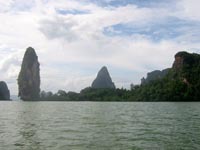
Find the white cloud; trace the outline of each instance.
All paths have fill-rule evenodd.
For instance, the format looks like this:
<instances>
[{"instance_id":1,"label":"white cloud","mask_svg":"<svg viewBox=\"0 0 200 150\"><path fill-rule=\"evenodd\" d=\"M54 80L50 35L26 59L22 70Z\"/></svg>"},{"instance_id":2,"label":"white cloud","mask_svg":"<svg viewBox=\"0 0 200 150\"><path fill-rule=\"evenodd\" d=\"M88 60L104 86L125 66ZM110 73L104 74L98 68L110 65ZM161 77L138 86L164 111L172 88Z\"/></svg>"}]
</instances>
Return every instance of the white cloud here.
<instances>
[{"instance_id":1,"label":"white cloud","mask_svg":"<svg viewBox=\"0 0 200 150\"><path fill-rule=\"evenodd\" d=\"M55 16L57 17L45 19L40 21L40 25L39 29L46 37L50 39L63 38L64 40L71 41L77 40L78 36L79 37L76 27L77 29L77 23L76 21L71 18L73 17L69 17Z\"/></svg>"},{"instance_id":2,"label":"white cloud","mask_svg":"<svg viewBox=\"0 0 200 150\"><path fill-rule=\"evenodd\" d=\"M5 44L4 46L0 48L1 55L0 60L0 70L1 78L0 80L6 81L11 92L13 92L15 95L17 91L17 78L19 71L21 63L21 55L22 55L21 51L17 51L17 49L9 49Z\"/></svg>"},{"instance_id":3,"label":"white cloud","mask_svg":"<svg viewBox=\"0 0 200 150\"><path fill-rule=\"evenodd\" d=\"M0 0L0 12L5 12L9 10L12 3L12 0L6 0L8 1L2 0Z\"/></svg>"},{"instance_id":4,"label":"white cloud","mask_svg":"<svg viewBox=\"0 0 200 150\"><path fill-rule=\"evenodd\" d=\"M129 82L139 83L140 78L153 69L163 69L172 65L174 54L178 51L200 48L200 44L190 40L191 35L186 34L174 40L163 40L156 42L141 34L129 36L118 36L110 37L103 34L104 28L117 24L142 25L147 25L156 22L162 21L166 18L170 16L199 21L199 14L195 12L197 8L198 1L193 0L193 4L183 0L178 3L173 13L170 8L140 8L135 5L129 5L118 7L101 7L91 3L82 2L74 0L52 0L46 1L42 0L30 1L20 0L20 3L14 7L13 2L19 1L6 1L0 0L0 17L1 21L0 28L0 66L1 80L7 81L12 93L17 94L17 89L16 80L24 52L27 47L31 46L35 48L41 64L41 89L57 91L58 89L73 90L78 91L83 88L90 85L96 74L100 66L107 65L111 67L119 69L119 72L126 69L130 72L135 72L131 75L123 74L111 74L115 83L119 87L123 86L128 87ZM68 10L74 9L89 12L84 14L61 14L57 13L57 9ZM87 68L93 68L93 70L84 70L81 66L87 66ZM75 64L80 65L78 68ZM184 32L188 32L187 28Z\"/></svg>"},{"instance_id":5,"label":"white cloud","mask_svg":"<svg viewBox=\"0 0 200 150\"><path fill-rule=\"evenodd\" d=\"M196 21L200 21L200 13L198 13L199 11L200 1L198 0L182 0L177 3L177 7L178 11L176 12L177 17L179 17L183 19L184 19L188 20L187 19Z\"/></svg>"}]
</instances>

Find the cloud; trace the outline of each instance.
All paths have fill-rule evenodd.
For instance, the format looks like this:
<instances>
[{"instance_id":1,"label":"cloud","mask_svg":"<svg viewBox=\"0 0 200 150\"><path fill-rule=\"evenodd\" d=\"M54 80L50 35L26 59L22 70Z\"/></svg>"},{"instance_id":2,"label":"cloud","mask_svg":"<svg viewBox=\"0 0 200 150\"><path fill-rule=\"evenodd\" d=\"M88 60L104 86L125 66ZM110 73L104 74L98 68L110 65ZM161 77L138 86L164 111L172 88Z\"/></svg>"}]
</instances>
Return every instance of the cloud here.
<instances>
[{"instance_id":1,"label":"cloud","mask_svg":"<svg viewBox=\"0 0 200 150\"><path fill-rule=\"evenodd\" d=\"M149 0L151 1L147 0L142 1L140 0L85 0L85 1L94 3L100 6L105 7L117 7L124 6L132 4L133 5L137 5L139 7L157 7L166 6L166 4L169 8L170 7L172 2L175 2L172 0L167 0L163 1L157 0ZM173 7L173 4L172 5Z\"/></svg>"},{"instance_id":2,"label":"cloud","mask_svg":"<svg viewBox=\"0 0 200 150\"><path fill-rule=\"evenodd\" d=\"M90 12L88 11L84 10L86 11L82 10L72 9L67 10L63 9L56 9L56 12L59 14L64 15L71 14L76 15L80 14L78 15L83 14L87 14Z\"/></svg>"},{"instance_id":3,"label":"cloud","mask_svg":"<svg viewBox=\"0 0 200 150\"><path fill-rule=\"evenodd\" d=\"M21 61L21 57L22 53L16 49L11 49L7 46L5 45L1 45L0 48L1 55L0 58L0 72L1 76L0 80L2 81L6 81L11 92L15 94L17 93L17 77L20 69Z\"/></svg>"},{"instance_id":4,"label":"cloud","mask_svg":"<svg viewBox=\"0 0 200 150\"><path fill-rule=\"evenodd\" d=\"M186 0L182 0L178 2L177 5L177 11L174 13L178 16L176 17L179 17L186 20L200 21L200 14L196 12L200 11L199 10L200 1L198 0L189 0L191 1Z\"/></svg>"},{"instance_id":5,"label":"cloud","mask_svg":"<svg viewBox=\"0 0 200 150\"><path fill-rule=\"evenodd\" d=\"M56 68L51 66L52 65L49 65L45 66L41 66L41 77L43 77L41 81L41 89L46 89L44 90L56 92L60 89L62 89L68 91L80 91L80 89L82 89L91 85L92 80L94 77L94 75L86 75L82 72L80 70L76 70L70 67L61 66ZM62 71L60 71L61 69L62 67ZM51 81L53 82L50 82Z\"/></svg>"},{"instance_id":6,"label":"cloud","mask_svg":"<svg viewBox=\"0 0 200 150\"><path fill-rule=\"evenodd\" d=\"M37 0L33 1L17 0L10 0L6 1L0 0L0 17L1 21L0 28L0 64L1 80L7 81L12 93L17 94L17 86L16 81L25 49L30 46L34 47L37 53L41 66L41 89L47 90L51 90L55 92L59 89L78 91L91 84L101 66L107 65L114 82L119 87L129 87L129 83L139 83L141 77L146 75L146 73L155 69L163 69L171 66L173 61L174 54L178 51L187 50L193 52L199 52L200 47L199 40L200 31L199 28L199 15L196 10L199 2L196 0L192 0L192 3L185 0L175 1L168 0L163 2L157 0L140 2L140 0L131 1L113 0L94 1L86 0Z\"/></svg>"},{"instance_id":7,"label":"cloud","mask_svg":"<svg viewBox=\"0 0 200 150\"><path fill-rule=\"evenodd\" d=\"M137 6L133 5L126 5L128 6L124 6L115 8L103 8L96 6L95 5L96 10L91 8L87 9L92 13L90 13L75 15L70 14L60 15L60 13L56 14L51 18L48 17L41 21L40 28L40 29L48 38L53 36L52 35L63 37L67 37L67 39L70 37L74 38L74 35L77 35L82 38L93 38L97 35L103 34L102 33L103 29L106 27L121 23L132 23L143 24L147 22L151 21L157 11L155 11L155 12L150 9L146 8L137 8ZM164 10L160 10L158 11L163 11L164 14Z\"/></svg>"},{"instance_id":8,"label":"cloud","mask_svg":"<svg viewBox=\"0 0 200 150\"><path fill-rule=\"evenodd\" d=\"M123 36L140 35L145 37L152 41L158 42L164 40L172 40L180 42L184 41L191 42L199 42L200 30L199 25L200 27L200 22L189 21L183 20L173 17L169 17L164 20L165 21L159 22L155 22L150 24L140 25L120 24L115 25L104 28L104 33L108 36Z\"/></svg>"},{"instance_id":9,"label":"cloud","mask_svg":"<svg viewBox=\"0 0 200 150\"><path fill-rule=\"evenodd\" d=\"M35 4L35 0L28 0L30 1L22 0L9 0L3 1L5 0L0 0L0 12L6 12L6 13L10 12L14 13L23 11L27 11L31 10L34 6Z\"/></svg>"},{"instance_id":10,"label":"cloud","mask_svg":"<svg viewBox=\"0 0 200 150\"><path fill-rule=\"evenodd\" d=\"M69 41L76 40L77 38L77 36L73 28L76 24L76 22L75 22L69 18L62 19L61 17L56 17L51 20L42 20L40 24L40 30L46 37L50 39L59 38L63 38Z\"/></svg>"}]
</instances>

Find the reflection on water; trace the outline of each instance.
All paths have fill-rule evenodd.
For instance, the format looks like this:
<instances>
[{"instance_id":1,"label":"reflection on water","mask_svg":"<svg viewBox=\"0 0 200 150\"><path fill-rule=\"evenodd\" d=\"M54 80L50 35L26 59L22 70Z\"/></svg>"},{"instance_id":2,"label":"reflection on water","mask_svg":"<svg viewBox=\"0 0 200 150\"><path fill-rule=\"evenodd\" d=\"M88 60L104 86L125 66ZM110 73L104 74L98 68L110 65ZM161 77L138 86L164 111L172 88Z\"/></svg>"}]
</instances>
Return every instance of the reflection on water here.
<instances>
[{"instance_id":1,"label":"reflection on water","mask_svg":"<svg viewBox=\"0 0 200 150\"><path fill-rule=\"evenodd\" d=\"M41 146L39 141L38 140L36 133L37 129L36 130L35 124L27 123L28 124L24 124L24 127L23 125L21 129L20 127L19 134L21 137L15 144L15 146L26 148L26 149L29 148L34 149L32 148L36 149L40 149Z\"/></svg>"},{"instance_id":2,"label":"reflection on water","mask_svg":"<svg viewBox=\"0 0 200 150\"><path fill-rule=\"evenodd\" d=\"M92 149L120 150L129 149L133 150L148 149L157 149L162 150L169 149L178 150L182 149L195 150L200 147L200 103L138 103L94 102L0 102L0 150L56 150L76 149L85 150Z\"/></svg>"}]
</instances>

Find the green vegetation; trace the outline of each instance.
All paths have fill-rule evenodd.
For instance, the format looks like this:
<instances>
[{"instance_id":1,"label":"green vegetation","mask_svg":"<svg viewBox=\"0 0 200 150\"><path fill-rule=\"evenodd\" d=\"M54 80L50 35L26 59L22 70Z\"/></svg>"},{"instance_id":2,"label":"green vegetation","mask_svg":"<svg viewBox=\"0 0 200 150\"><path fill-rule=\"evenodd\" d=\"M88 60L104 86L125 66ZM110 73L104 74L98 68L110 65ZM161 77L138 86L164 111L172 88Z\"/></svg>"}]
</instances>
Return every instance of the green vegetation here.
<instances>
[{"instance_id":1,"label":"green vegetation","mask_svg":"<svg viewBox=\"0 0 200 150\"><path fill-rule=\"evenodd\" d=\"M66 92L60 89L55 95L51 92L41 92L41 100L45 100L76 101L199 101L200 99L200 55L196 54L190 54L186 52L180 52L175 55L175 60L172 68L168 69L166 75L160 77L160 75L156 75L157 77L143 84L139 85L135 85L131 84L130 86L130 90L124 89L97 88L93 88L89 87L84 89L79 93L71 92Z\"/></svg>"},{"instance_id":2,"label":"green vegetation","mask_svg":"<svg viewBox=\"0 0 200 150\"><path fill-rule=\"evenodd\" d=\"M47 94L46 96L42 96L44 92L45 91L41 92L41 100L54 101L54 100L63 101L125 101L129 98L128 93L130 94L130 91L125 89L109 89L111 88L103 89L104 88L97 89L89 87L84 89L79 93L71 92L66 93L65 91L61 90L60 90L56 93L49 96ZM48 91L47 93L49 93Z\"/></svg>"},{"instance_id":3,"label":"green vegetation","mask_svg":"<svg viewBox=\"0 0 200 150\"><path fill-rule=\"evenodd\" d=\"M38 58L35 51L32 47L28 47L30 48L27 48L23 58L23 63L22 61L21 69L19 73L17 81L18 81L18 87L19 91L18 95L21 99L25 100L29 100L36 99L39 97L40 89L40 72Z\"/></svg>"}]
</instances>

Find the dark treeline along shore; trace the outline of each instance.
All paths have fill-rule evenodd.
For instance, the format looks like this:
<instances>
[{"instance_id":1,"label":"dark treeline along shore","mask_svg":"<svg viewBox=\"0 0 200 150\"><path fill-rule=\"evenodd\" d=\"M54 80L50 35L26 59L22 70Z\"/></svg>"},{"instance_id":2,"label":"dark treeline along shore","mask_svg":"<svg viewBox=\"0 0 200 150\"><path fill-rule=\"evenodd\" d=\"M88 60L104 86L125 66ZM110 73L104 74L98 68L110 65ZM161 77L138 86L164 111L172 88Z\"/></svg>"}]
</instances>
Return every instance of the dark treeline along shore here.
<instances>
[{"instance_id":1,"label":"dark treeline along shore","mask_svg":"<svg viewBox=\"0 0 200 150\"><path fill-rule=\"evenodd\" d=\"M35 50L30 47L26 49L21 68L17 81L18 80L19 97L23 100L28 101L200 101L200 55L195 53L190 53L183 51L176 54L172 67L162 70L163 71L157 70L153 71L147 74L147 77L141 79L141 84L139 85L130 84L130 90L116 88L109 73L107 68L105 66L101 68L91 86L81 90L80 93L72 92L67 92L59 89L57 93L47 92L40 89L40 65ZM0 99L5 100L10 100L10 93L7 86L5 82L1 81L0 84Z\"/></svg>"}]
</instances>

